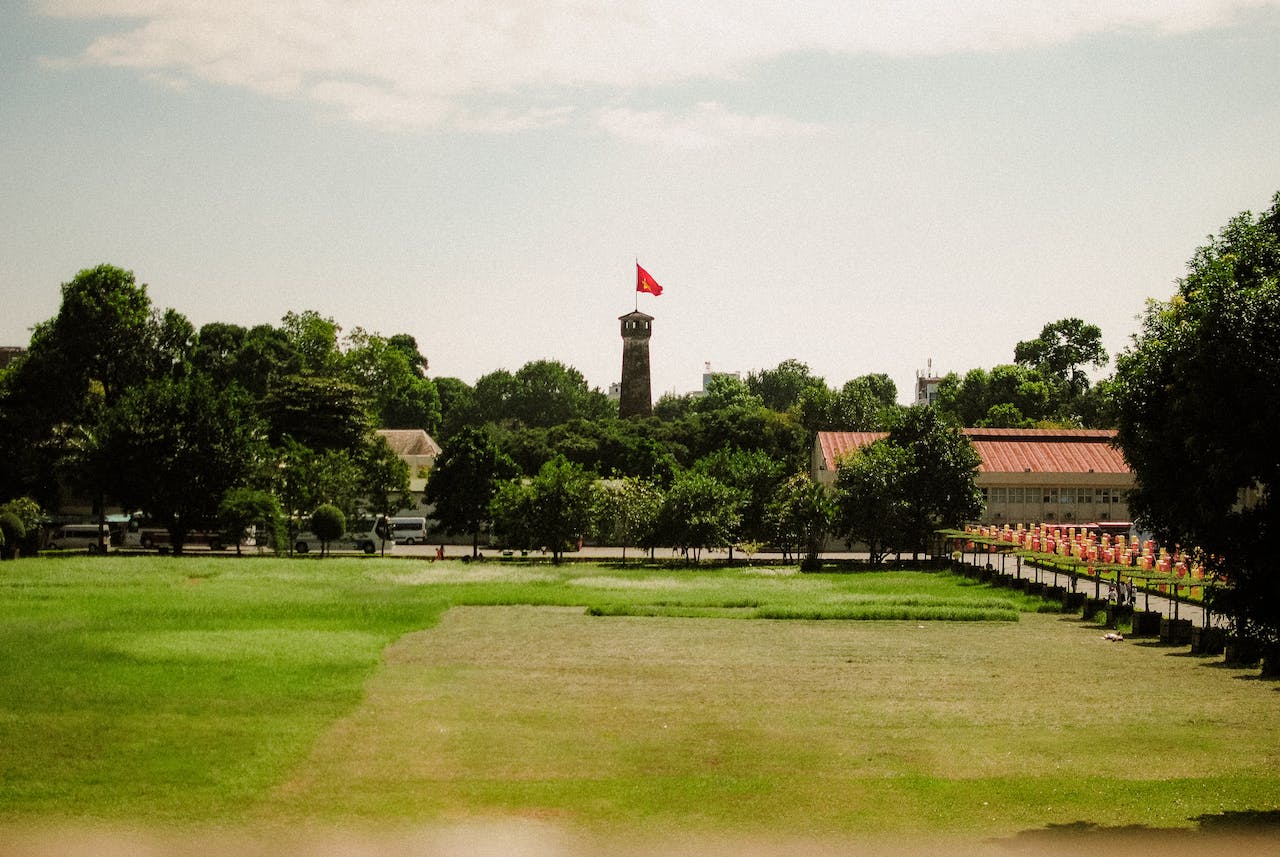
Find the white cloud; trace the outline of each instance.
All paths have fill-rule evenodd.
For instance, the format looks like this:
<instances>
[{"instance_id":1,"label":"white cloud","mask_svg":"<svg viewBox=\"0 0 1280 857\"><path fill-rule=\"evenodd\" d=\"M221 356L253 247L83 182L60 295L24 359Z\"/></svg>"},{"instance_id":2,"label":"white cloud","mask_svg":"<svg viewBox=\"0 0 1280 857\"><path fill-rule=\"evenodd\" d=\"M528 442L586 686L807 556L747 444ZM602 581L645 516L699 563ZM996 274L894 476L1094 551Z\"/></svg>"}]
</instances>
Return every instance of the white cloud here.
<instances>
[{"instance_id":1,"label":"white cloud","mask_svg":"<svg viewBox=\"0 0 1280 857\"><path fill-rule=\"evenodd\" d=\"M38 7L47 16L101 21L110 31L92 40L73 61L86 65L130 68L169 83L204 82L242 88L274 97L312 101L349 119L393 127L449 126L474 131L507 131L565 122L571 114L596 115L601 127L633 137L632 128L646 127L649 138L685 146L705 146L727 137L795 132L800 125L776 116L736 116L718 105L700 105L687 114L597 109L632 92L696 80L733 79L747 73L754 64L789 53L808 51L913 55L996 50L1057 43L1093 33L1130 29L1167 33L1225 25L1249 8L1280 5L1280 0L966 0L941 4L927 0L812 0L802 3L741 0L634 0L609 4L587 0L471 0L464 2L385 0L43 0Z\"/></svg>"},{"instance_id":2,"label":"white cloud","mask_svg":"<svg viewBox=\"0 0 1280 857\"><path fill-rule=\"evenodd\" d=\"M616 137L681 149L707 149L732 141L752 138L807 135L822 132L818 126L775 115L758 115L750 116L733 113L717 102L702 102L687 112L652 110L644 111L627 108L602 109L597 116L598 125Z\"/></svg>"}]
</instances>

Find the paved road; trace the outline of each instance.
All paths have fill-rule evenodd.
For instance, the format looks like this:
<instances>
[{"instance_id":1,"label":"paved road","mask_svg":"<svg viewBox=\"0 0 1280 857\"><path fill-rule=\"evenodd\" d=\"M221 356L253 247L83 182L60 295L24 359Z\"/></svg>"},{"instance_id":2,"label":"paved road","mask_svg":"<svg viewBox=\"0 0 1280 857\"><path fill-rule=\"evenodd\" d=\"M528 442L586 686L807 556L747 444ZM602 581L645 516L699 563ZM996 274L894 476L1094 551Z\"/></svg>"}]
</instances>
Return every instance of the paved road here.
<instances>
[{"instance_id":1,"label":"paved road","mask_svg":"<svg viewBox=\"0 0 1280 857\"><path fill-rule=\"evenodd\" d=\"M1197 626L1205 626L1207 611L1200 605L1175 600L1155 592L1147 592L1140 589L1136 592L1137 608L1150 611L1156 611L1167 617L1189 619ZM1035 567L1023 562L1020 571L1014 558L1003 554L1000 558L1005 560L1002 570L1007 573L1048 583L1055 586L1065 586L1070 592L1073 588L1072 575L1058 570ZM1084 592L1095 598L1107 597L1107 583L1094 579L1076 577L1074 585L1074 590ZM1223 617L1208 614L1208 619L1214 626L1226 626ZM1002 569L998 563L995 568Z\"/></svg>"},{"instance_id":2,"label":"paved road","mask_svg":"<svg viewBox=\"0 0 1280 857\"><path fill-rule=\"evenodd\" d=\"M1137 595L1138 605L1141 609L1157 611L1166 616L1192 620L1195 625L1205 625L1205 610L1198 605L1175 601L1160 594L1139 591ZM1023 562L1019 576L1072 589L1071 574L1049 569L1041 569ZM566 555L570 557L591 558L616 561L624 558L624 551L621 547L589 546ZM439 544L389 546L388 554L403 557L436 558ZM1080 577L1075 584L1076 591L1083 591L1094 597L1106 597L1106 585ZM444 558L458 560L472 555L471 545L444 544ZM752 562L759 565L783 565L783 554L775 552L763 552L753 555ZM1015 559L1008 555L992 556L996 568L1010 574L1019 573ZM822 557L827 560L868 560L866 552L823 552ZM703 552L703 560L726 560L729 555L727 551ZM502 551L481 546L480 552L487 560L502 556ZM625 550L625 558L638 560L647 553L633 547ZM668 549L658 549L654 556L659 559L675 559L679 556ZM1217 616L1209 616L1214 625L1226 624ZM739 550L733 554L735 560L746 559ZM530 557L550 556L531 551Z\"/></svg>"}]
</instances>

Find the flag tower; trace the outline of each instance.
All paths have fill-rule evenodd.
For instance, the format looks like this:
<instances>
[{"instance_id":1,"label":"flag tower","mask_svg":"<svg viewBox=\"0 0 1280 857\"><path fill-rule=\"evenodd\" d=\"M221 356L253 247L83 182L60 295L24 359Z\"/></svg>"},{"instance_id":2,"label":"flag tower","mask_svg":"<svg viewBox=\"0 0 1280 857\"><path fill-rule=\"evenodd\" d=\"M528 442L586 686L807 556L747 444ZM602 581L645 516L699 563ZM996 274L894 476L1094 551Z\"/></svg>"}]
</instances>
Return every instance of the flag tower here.
<instances>
[{"instance_id":1,"label":"flag tower","mask_svg":"<svg viewBox=\"0 0 1280 857\"><path fill-rule=\"evenodd\" d=\"M652 416L652 405L649 350L649 342L652 332L653 317L637 310L620 317L623 348L619 409L619 416L623 418L634 416Z\"/></svg>"},{"instance_id":2,"label":"flag tower","mask_svg":"<svg viewBox=\"0 0 1280 857\"><path fill-rule=\"evenodd\" d=\"M638 296L642 292L656 296L662 294L662 287L637 263L636 310L619 317L623 342L623 353L620 389L619 416L623 418L634 416L652 416L652 403L649 351L649 341L652 334L653 317L638 310Z\"/></svg>"}]
</instances>

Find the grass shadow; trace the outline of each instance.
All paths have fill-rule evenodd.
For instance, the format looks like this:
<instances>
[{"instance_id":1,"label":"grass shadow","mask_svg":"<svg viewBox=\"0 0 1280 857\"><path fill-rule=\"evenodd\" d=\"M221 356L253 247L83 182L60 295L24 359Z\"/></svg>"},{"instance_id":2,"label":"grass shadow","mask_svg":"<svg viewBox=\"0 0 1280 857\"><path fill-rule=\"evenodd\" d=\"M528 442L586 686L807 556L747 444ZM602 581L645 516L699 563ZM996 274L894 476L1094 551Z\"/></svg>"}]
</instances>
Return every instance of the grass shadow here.
<instances>
[{"instance_id":1,"label":"grass shadow","mask_svg":"<svg viewBox=\"0 0 1280 857\"><path fill-rule=\"evenodd\" d=\"M1021 831L1011 837L989 840L994 844L1019 849L1028 848L1040 853L1048 846L1055 853L1102 853L1104 849L1132 850L1136 853L1168 853L1168 849L1176 849L1174 853L1258 853L1259 846L1265 849L1280 842L1280 809L1227 811L1190 817L1193 827L1158 827L1143 825L1123 825L1111 826L1083 820Z\"/></svg>"}]
</instances>

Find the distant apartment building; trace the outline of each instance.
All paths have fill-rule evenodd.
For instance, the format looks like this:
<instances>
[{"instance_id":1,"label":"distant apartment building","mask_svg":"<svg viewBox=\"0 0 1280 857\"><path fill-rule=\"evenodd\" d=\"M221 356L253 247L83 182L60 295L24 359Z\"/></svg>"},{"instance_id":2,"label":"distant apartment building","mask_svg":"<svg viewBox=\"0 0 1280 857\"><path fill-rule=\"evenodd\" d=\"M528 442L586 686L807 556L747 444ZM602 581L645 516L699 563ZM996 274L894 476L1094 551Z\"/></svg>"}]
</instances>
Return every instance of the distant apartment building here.
<instances>
[{"instance_id":1,"label":"distant apartment building","mask_svg":"<svg viewBox=\"0 0 1280 857\"><path fill-rule=\"evenodd\" d=\"M942 378L933 374L932 361L929 358L925 372L916 371L916 389L915 404L920 405L932 405L936 399Z\"/></svg>"}]
</instances>

